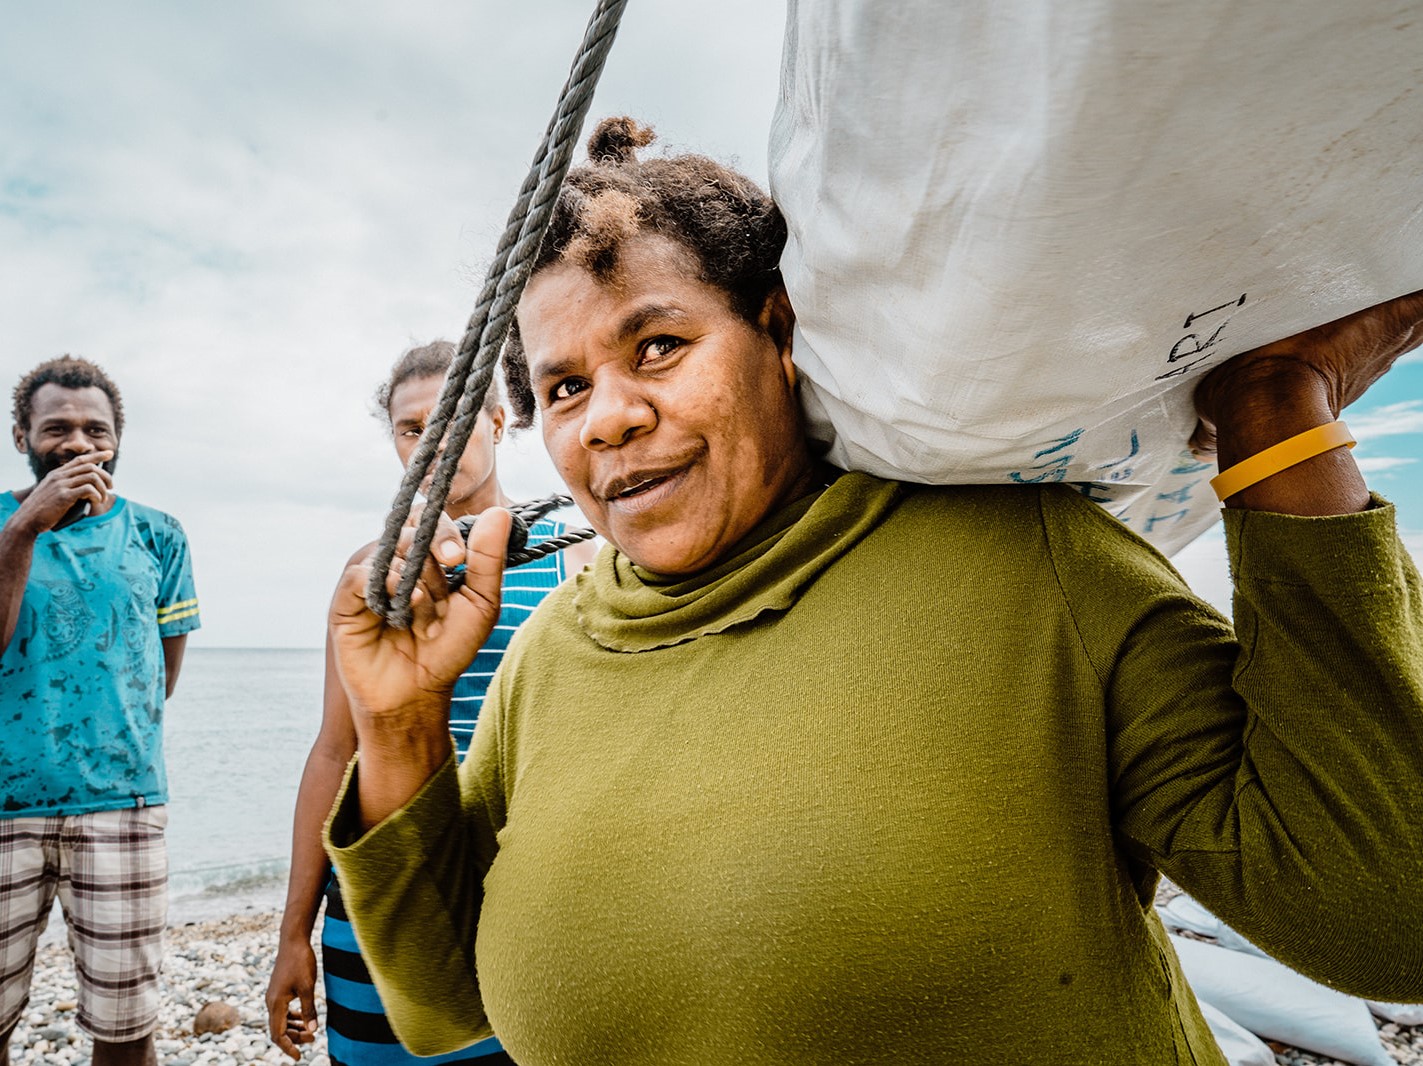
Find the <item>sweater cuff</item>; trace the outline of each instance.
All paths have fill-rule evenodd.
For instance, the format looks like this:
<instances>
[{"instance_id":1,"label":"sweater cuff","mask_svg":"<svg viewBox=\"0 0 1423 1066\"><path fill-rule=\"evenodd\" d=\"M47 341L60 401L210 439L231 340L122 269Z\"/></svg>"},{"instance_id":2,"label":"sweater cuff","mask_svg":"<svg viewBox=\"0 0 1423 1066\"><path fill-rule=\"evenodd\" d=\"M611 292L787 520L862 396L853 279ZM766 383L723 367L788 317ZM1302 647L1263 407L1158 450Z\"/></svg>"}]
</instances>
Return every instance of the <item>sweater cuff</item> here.
<instances>
[{"instance_id":1,"label":"sweater cuff","mask_svg":"<svg viewBox=\"0 0 1423 1066\"><path fill-rule=\"evenodd\" d=\"M452 753L404 806L370 829L362 831L358 793L359 753L351 762L323 830L324 847L339 870L370 868L374 871L389 861L408 866L412 853L423 859L431 851L426 842L437 844L461 809L456 755Z\"/></svg>"},{"instance_id":2,"label":"sweater cuff","mask_svg":"<svg viewBox=\"0 0 1423 1066\"><path fill-rule=\"evenodd\" d=\"M1224 521L1231 573L1238 587L1254 584L1308 585L1320 592L1365 593L1398 585L1404 579L1403 549L1397 535L1395 506L1376 494L1371 494L1371 507L1353 514L1310 517L1234 508L1224 509Z\"/></svg>"}]
</instances>

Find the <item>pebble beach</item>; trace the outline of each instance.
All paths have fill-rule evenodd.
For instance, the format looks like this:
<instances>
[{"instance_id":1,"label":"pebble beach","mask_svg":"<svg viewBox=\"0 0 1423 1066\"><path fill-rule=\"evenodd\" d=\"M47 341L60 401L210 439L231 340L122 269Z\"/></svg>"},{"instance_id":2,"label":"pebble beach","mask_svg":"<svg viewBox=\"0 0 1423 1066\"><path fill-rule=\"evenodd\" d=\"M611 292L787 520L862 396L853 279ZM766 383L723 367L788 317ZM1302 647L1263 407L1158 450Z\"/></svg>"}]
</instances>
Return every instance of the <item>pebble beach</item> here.
<instances>
[{"instance_id":1,"label":"pebble beach","mask_svg":"<svg viewBox=\"0 0 1423 1066\"><path fill-rule=\"evenodd\" d=\"M280 914L275 911L254 911L214 920L190 922L170 928L164 978L165 992L156 1039L158 1061L166 1066L233 1066L253 1062L292 1062L275 1049L267 1035L264 993L274 957ZM31 1000L12 1040L12 1064L88 1064L91 1044L75 1023L76 987L67 948L50 936L38 955ZM1406 1066L1423 1066L1423 1026L1404 1026L1381 1023L1380 1037L1395 1061ZM240 1023L225 1032L194 1035L193 1024L200 1007L216 1000L235 1007ZM1348 1066L1334 1060L1272 1043L1278 1066ZM329 1066L323 1030L305 1051L302 1062L311 1066ZM325 1011L318 981L317 1010Z\"/></svg>"},{"instance_id":2,"label":"pebble beach","mask_svg":"<svg viewBox=\"0 0 1423 1066\"><path fill-rule=\"evenodd\" d=\"M245 1062L292 1063L274 1047L268 1035L264 996L275 953L280 912L264 911L175 926L168 929L164 979L164 993L156 1039L157 1059L163 1066L236 1066ZM11 1064L88 1064L92 1044L74 1021L77 993L70 954L63 942L42 945L38 957L30 1002L12 1039ZM224 1002L236 1009L240 1024L224 1032L194 1035L194 1020L204 1003ZM324 1032L319 1032L315 1043L307 1046L301 1062L315 1066L328 1066ZM324 1012L324 997L318 980L317 1009Z\"/></svg>"}]
</instances>

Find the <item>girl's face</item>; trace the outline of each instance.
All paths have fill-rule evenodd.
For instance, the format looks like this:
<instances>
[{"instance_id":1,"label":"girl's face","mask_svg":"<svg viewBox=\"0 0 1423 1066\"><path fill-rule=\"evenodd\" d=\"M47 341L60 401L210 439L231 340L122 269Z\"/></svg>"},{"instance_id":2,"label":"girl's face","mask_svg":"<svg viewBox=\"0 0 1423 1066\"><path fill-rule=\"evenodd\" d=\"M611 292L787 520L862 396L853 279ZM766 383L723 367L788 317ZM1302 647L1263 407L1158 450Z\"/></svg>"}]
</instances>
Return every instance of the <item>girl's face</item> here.
<instances>
[{"instance_id":1,"label":"girl's face","mask_svg":"<svg viewBox=\"0 0 1423 1066\"><path fill-rule=\"evenodd\" d=\"M494 487L495 446L502 437L505 416L503 406L497 406L493 412L481 411L452 482L444 510L453 517L475 513L498 501L487 491ZM403 466L408 465L430 413L436 405L443 383L443 377L431 375L406 379L392 390L388 406L397 453Z\"/></svg>"}]
</instances>

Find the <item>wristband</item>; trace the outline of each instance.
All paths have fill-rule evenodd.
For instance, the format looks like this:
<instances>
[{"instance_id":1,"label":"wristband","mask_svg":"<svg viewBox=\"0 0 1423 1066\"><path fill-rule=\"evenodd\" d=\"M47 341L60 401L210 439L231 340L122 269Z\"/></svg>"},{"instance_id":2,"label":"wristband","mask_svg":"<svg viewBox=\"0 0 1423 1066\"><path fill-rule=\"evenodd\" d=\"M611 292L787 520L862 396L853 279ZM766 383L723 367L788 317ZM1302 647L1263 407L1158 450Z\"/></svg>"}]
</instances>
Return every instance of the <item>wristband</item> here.
<instances>
[{"instance_id":1,"label":"wristband","mask_svg":"<svg viewBox=\"0 0 1423 1066\"><path fill-rule=\"evenodd\" d=\"M1280 442L1230 467L1211 479L1210 483L1222 503L1228 498L1282 471L1323 453L1342 446L1352 447L1357 443L1343 421L1335 421L1311 429Z\"/></svg>"}]
</instances>

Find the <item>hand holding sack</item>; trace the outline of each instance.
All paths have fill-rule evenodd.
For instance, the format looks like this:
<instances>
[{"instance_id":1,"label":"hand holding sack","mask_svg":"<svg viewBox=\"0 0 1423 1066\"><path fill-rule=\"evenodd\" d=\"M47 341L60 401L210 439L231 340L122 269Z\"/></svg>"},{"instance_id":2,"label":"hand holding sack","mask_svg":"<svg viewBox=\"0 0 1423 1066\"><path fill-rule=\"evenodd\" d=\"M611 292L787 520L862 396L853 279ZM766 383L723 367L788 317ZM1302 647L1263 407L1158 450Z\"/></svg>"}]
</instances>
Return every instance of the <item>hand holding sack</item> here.
<instances>
[{"instance_id":1,"label":"hand holding sack","mask_svg":"<svg viewBox=\"0 0 1423 1066\"><path fill-rule=\"evenodd\" d=\"M1232 357L1423 287L1423 215L1417 211L1415 160L1423 149L1423 97L1418 94L1423 27L1401 4L1370 0L1346 9L1318 0L1288 6L1075 0L1062 4L873 4L863 0L791 2L781 98L771 142L771 184L791 230L782 266L799 320L794 351L813 434L829 443L831 461L886 476L929 482L1070 482L1169 553L1214 522L1219 506L1207 483L1215 468L1187 446L1198 423L1191 395L1203 375Z\"/></svg>"}]
</instances>

